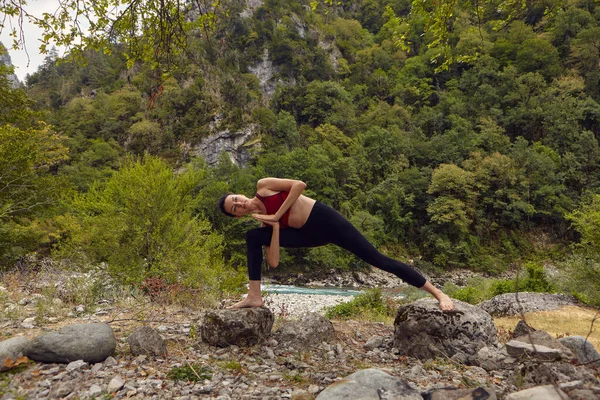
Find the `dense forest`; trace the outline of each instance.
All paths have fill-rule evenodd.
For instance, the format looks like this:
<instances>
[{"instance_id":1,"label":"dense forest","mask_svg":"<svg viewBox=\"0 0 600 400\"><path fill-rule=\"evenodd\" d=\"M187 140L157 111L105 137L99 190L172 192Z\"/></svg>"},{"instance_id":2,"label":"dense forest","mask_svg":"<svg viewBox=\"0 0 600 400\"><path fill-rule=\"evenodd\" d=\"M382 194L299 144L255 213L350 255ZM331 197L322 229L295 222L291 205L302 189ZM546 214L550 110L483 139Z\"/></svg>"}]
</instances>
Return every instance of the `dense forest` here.
<instances>
[{"instance_id":1,"label":"dense forest","mask_svg":"<svg viewBox=\"0 0 600 400\"><path fill-rule=\"evenodd\" d=\"M270 0L251 6L236 0L222 2L209 28L195 30L186 39L186 50L164 63L133 62L124 55L125 44L113 43L112 52L85 50L85 63L67 62L51 50L42 66L20 88L12 89L3 66L0 75L0 266L7 271L35 256L50 256L73 268L105 267L118 280L131 285L157 278L213 292L243 281L245 261L244 232L254 221L225 219L216 209L215 202L224 192L254 193L256 180L268 176L294 178L307 182L307 194L340 210L380 249L393 257L415 260L415 265L427 272L466 268L495 275L519 264L539 273L549 264L560 270L560 290L574 292L588 302L600 304L600 4L592 0L527 2L519 13L508 12L492 0L470 11L461 2L452 2L442 29L430 18L433 10L419 9L408 0L354 0L341 3ZM252 156L245 166L234 165L225 154L217 166L210 166L192 150L202 139L219 131L251 129L252 137L247 146ZM334 247L285 251L280 268L339 269L365 268L352 256ZM253 72L260 65L268 65L271 80L266 84Z\"/></svg>"}]
</instances>

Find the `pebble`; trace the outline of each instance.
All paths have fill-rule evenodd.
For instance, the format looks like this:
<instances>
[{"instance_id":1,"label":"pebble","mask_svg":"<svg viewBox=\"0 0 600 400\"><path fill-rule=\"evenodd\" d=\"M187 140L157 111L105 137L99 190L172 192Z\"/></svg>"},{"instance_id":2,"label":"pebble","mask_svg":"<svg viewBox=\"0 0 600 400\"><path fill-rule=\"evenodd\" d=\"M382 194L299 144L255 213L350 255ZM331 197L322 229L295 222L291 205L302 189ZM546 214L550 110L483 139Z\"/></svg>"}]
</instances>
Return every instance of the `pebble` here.
<instances>
[{"instance_id":1,"label":"pebble","mask_svg":"<svg viewBox=\"0 0 600 400\"><path fill-rule=\"evenodd\" d=\"M98 385L97 384L93 384L90 388L88 392L88 396L91 397L95 397L99 396L102 392L102 388Z\"/></svg>"},{"instance_id":2,"label":"pebble","mask_svg":"<svg viewBox=\"0 0 600 400\"><path fill-rule=\"evenodd\" d=\"M74 371L88 365L88 363L82 360L77 360L72 362L67 365L66 370L69 372Z\"/></svg>"},{"instance_id":3,"label":"pebble","mask_svg":"<svg viewBox=\"0 0 600 400\"><path fill-rule=\"evenodd\" d=\"M110 393L114 393L118 391L123 387L125 383L120 376L114 376L110 381L107 388L107 392Z\"/></svg>"}]
</instances>

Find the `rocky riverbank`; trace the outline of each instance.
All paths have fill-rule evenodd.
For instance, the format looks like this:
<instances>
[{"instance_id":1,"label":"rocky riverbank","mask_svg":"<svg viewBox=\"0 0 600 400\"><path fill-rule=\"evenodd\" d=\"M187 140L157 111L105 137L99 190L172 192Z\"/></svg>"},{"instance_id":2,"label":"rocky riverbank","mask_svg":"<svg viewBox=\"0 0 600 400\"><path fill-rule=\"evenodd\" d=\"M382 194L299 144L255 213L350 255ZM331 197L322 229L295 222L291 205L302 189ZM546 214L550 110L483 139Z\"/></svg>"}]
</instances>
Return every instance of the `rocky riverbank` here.
<instances>
[{"instance_id":1,"label":"rocky riverbank","mask_svg":"<svg viewBox=\"0 0 600 400\"><path fill-rule=\"evenodd\" d=\"M573 399L594 399L600 396L600 372L597 366L574 363L568 360L536 360L523 342L513 344L510 351L522 351L525 358L508 354L505 347L492 341L478 352L449 357L433 356L421 358L422 350L432 348L421 336L414 354L407 354L394 331L394 326L366 321L331 321L331 336L312 343L288 339L304 329L308 334L316 329L319 320L302 320L296 327L289 322L307 311L323 311L322 306L350 299L342 296L268 295L266 304L274 318L273 334L251 345L214 346L201 339L201 330L206 324L204 311L183 306L161 305L139 296L100 301L90 306L73 304L40 292L31 281L24 285L0 289L0 320L1 340L12 338L34 338L74 324L107 324L114 332L116 349L112 355L100 362L77 360L68 363L38 362L22 359L13 365L6 365L0 375L0 399L44 399L63 398L74 399L125 398L148 399L296 399L326 398L326 389L336 382L343 383L345 377L365 369L385 380L400 380L412 394L422 398L431 398L436 391L444 400L453 398L442 388L465 389L486 388L501 400L522 389L549 383L554 384ZM134 349L132 337L142 327L152 328L167 347L150 354L141 354ZM523 297L523 304L538 309L539 301L536 296ZM563 357L559 351L550 351L551 357ZM505 310L504 305L494 303L494 307ZM458 339L464 333L448 334ZM425 310L416 314L423 315L433 312ZM494 313L496 309L491 307L486 313ZM500 342L509 339L505 333ZM470 350L466 342L462 349Z\"/></svg>"}]
</instances>

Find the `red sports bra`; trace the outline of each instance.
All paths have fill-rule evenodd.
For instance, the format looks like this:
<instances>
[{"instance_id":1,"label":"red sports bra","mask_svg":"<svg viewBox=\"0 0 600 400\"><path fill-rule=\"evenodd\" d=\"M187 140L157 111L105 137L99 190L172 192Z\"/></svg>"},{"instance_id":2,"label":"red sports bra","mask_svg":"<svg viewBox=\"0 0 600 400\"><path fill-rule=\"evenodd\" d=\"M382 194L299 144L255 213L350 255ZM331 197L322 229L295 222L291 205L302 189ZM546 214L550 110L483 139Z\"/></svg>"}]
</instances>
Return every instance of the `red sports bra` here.
<instances>
[{"instance_id":1,"label":"red sports bra","mask_svg":"<svg viewBox=\"0 0 600 400\"><path fill-rule=\"evenodd\" d=\"M290 193L282 191L272 195L264 197L260 196L257 192L256 196L265 206L269 215L276 214L279 209ZM290 209L288 209L279 220L280 228L285 228L289 226L288 222L290 211Z\"/></svg>"}]
</instances>

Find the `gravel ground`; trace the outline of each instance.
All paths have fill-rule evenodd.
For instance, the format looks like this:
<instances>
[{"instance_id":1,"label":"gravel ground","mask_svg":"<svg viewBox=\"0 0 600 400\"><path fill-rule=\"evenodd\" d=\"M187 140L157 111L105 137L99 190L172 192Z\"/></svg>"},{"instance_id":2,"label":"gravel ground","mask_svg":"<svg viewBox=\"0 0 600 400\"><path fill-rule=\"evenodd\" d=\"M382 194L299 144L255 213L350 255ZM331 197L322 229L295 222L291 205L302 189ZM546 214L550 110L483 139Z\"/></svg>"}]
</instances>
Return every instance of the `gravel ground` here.
<instances>
[{"instance_id":1,"label":"gravel ground","mask_svg":"<svg viewBox=\"0 0 600 400\"><path fill-rule=\"evenodd\" d=\"M354 296L328 295L290 294L282 294L270 293L264 297L265 305L273 312L276 317L294 318L308 312L313 312L325 315L326 308L352 300Z\"/></svg>"}]
</instances>

